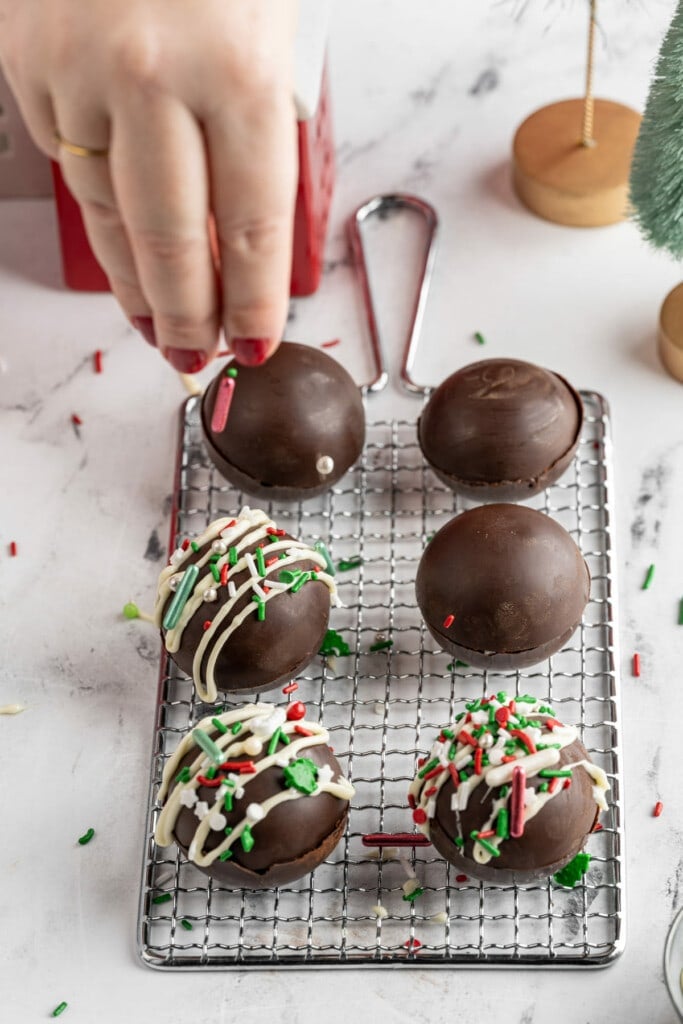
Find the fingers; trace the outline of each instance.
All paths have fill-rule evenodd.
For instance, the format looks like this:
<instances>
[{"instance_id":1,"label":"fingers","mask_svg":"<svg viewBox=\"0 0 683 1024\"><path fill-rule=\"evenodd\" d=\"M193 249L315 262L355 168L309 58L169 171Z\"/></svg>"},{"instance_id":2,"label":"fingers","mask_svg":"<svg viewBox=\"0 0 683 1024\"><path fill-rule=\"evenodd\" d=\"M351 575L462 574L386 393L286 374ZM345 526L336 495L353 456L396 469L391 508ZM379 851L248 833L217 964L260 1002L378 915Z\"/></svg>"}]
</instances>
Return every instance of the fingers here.
<instances>
[{"instance_id":1,"label":"fingers","mask_svg":"<svg viewBox=\"0 0 683 1024\"><path fill-rule=\"evenodd\" d=\"M129 241L140 285L152 314L157 346L177 370L184 373L198 372L216 351L219 319L215 272L208 238L208 181L202 133L192 114L180 102L159 93L143 98L135 96L136 102L117 112L110 152L110 165L114 192Z\"/></svg>"},{"instance_id":2,"label":"fingers","mask_svg":"<svg viewBox=\"0 0 683 1024\"><path fill-rule=\"evenodd\" d=\"M290 92L286 88L265 96L252 95L249 107L238 112L242 121L236 121L237 111L214 112L205 122L212 193L212 203L220 254L224 331L238 361L251 366L261 364L276 350L283 332L288 308L291 266L293 222L297 177L296 121Z\"/></svg>"}]
</instances>

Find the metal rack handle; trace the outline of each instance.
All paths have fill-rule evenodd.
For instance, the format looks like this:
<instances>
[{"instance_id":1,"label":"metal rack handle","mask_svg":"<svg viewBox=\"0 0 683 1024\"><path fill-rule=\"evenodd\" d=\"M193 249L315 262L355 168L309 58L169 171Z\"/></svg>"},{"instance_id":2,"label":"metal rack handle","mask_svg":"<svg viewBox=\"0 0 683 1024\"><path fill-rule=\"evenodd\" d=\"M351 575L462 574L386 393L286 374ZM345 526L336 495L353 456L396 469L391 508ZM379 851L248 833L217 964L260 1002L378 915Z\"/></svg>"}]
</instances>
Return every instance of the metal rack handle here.
<instances>
[{"instance_id":1,"label":"metal rack handle","mask_svg":"<svg viewBox=\"0 0 683 1024\"><path fill-rule=\"evenodd\" d=\"M369 217L397 209L405 209L416 213L424 219L427 226L427 238L422 262L419 287L414 306L400 371L400 383L410 393L423 395L429 388L416 383L412 375L435 260L438 226L438 217L435 209L427 201L409 194L395 193L372 197L356 209L349 219L348 229L351 254L357 272L364 303L376 373L374 379L363 388L365 392L377 393L385 388L388 378L381 338L374 307L362 237L361 227Z\"/></svg>"}]
</instances>

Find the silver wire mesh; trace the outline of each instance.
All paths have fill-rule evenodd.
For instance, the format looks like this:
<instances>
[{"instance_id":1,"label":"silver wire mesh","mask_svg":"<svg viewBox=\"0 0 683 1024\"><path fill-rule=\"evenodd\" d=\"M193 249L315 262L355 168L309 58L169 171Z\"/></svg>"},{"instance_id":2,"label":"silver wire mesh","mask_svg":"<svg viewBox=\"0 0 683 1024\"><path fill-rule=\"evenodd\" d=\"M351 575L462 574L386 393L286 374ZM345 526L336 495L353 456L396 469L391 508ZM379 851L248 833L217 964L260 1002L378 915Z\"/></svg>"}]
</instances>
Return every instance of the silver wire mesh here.
<instances>
[{"instance_id":1,"label":"silver wire mesh","mask_svg":"<svg viewBox=\"0 0 683 1024\"><path fill-rule=\"evenodd\" d=\"M302 966L602 966L612 961L623 948L623 865L622 790L619 768L619 694L611 492L611 443L608 407L599 394L582 391L587 416L577 456L560 482L528 503L562 522L580 546L592 575L591 597L581 626L565 649L543 664L523 672L485 672L451 664L424 628L414 600L413 582L420 555L430 534L467 506L436 479L422 459L413 423L401 421L369 423L363 458L329 494L304 504L272 507L273 518L296 536L325 542L335 562L360 554L360 567L336 575L344 609L333 610L331 626L342 634L352 650L348 657L318 658L301 677L295 695L328 728L337 759L356 788L346 834L329 861L295 884L261 892L231 890L211 881L175 849L156 847L153 837L158 812L155 803L164 763L186 730L208 711L194 696L192 684L162 654L138 929L139 952L144 962L155 968L210 969ZM419 756L427 752L436 734L470 699L503 689L516 693L531 692L552 703L563 720L576 724L593 760L605 770L611 783L610 811L602 817L603 830L590 836L591 867L583 883L568 891L551 882L496 886L462 878L429 847L376 856L360 842L365 833L411 831L405 795ZM233 512L248 500L225 483L204 454L196 399L189 399L182 413L171 542L199 533L215 517ZM403 900L403 883L413 870L425 892L412 903ZM369 652L379 636L394 642L390 649ZM278 690L263 699L284 700Z\"/></svg>"}]
</instances>

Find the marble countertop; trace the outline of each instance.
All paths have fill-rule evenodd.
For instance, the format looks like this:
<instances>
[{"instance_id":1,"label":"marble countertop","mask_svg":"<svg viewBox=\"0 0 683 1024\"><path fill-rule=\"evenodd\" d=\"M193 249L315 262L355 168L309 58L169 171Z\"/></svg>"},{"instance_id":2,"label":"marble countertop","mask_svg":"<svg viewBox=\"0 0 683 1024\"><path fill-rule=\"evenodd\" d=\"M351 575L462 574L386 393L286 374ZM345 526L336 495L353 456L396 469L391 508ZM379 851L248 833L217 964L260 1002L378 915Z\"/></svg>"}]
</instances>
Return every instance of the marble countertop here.
<instances>
[{"instance_id":1,"label":"marble countertop","mask_svg":"<svg viewBox=\"0 0 683 1024\"><path fill-rule=\"evenodd\" d=\"M536 106L580 92L586 20L583 4L430 0L420 11L406 0L346 0L333 15L331 61L339 171L325 279L317 296L294 303L288 335L310 343L341 337L336 353L361 381L370 373L361 309L342 235L345 218L360 201L378 192L409 190L430 199L442 218L442 240L416 373L427 384L482 354L471 334L484 332L487 356L508 354L540 362L607 396L614 416L622 641L628 929L626 952L615 965L601 972L426 971L159 975L137 965L134 934L158 652L156 637L120 620L119 607L131 596L151 596L167 536L177 411L185 395L174 373L129 329L110 296L70 294L61 289L52 205L47 201L0 202L0 642L3 652L0 705L20 701L28 711L1 719L4 825L0 856L0 989L8 1021L42 1020L64 998L69 1021L161 1020L166 1024L268 1020L294 1024L355 1019L380 1022L468 1020L499 1024L669 1022L675 1018L663 985L662 954L667 927L680 903L683 878L683 790L680 784L679 679L683 633L676 620L683 589L683 549L679 513L683 505L683 388L664 374L656 356L656 321L661 300L680 277L679 267L646 249L631 225L586 231L558 228L526 214L510 191L509 154L514 129ZM647 5L603 3L596 92L641 107L656 50L673 3L652 0ZM392 364L393 386L370 403L377 416L415 416L416 404L395 385L415 252L415 227L397 218L372 237L377 294ZM73 842L92 823L98 840L82 851ZM655 585L647 592L640 586L649 563L656 563ZM643 676L633 679L629 659L639 650ZM104 373L92 373L93 350L103 351ZM665 805L661 818L651 816L657 799ZM18 557L8 558L9 541L18 542Z\"/></svg>"}]
</instances>

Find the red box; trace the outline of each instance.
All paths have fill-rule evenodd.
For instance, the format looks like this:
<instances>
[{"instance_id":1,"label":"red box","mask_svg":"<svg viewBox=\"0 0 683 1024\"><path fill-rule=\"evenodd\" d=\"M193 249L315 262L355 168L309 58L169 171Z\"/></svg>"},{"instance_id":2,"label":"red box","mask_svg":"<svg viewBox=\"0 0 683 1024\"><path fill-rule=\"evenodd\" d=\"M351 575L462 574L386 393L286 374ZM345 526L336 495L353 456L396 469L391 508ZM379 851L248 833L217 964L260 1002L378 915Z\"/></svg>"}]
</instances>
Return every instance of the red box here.
<instances>
[{"instance_id":1,"label":"red box","mask_svg":"<svg viewBox=\"0 0 683 1024\"><path fill-rule=\"evenodd\" d=\"M311 295L318 288L322 273L324 248L335 177L334 146L327 70L323 74L318 107L313 117L298 122L299 179L295 210L291 283L291 296ZM108 281L89 244L79 207L66 186L58 164L53 163L53 175L64 280L68 287L80 291L109 291Z\"/></svg>"}]
</instances>

